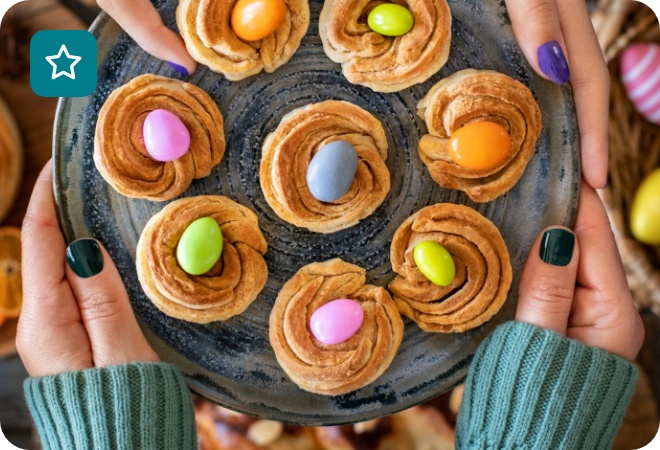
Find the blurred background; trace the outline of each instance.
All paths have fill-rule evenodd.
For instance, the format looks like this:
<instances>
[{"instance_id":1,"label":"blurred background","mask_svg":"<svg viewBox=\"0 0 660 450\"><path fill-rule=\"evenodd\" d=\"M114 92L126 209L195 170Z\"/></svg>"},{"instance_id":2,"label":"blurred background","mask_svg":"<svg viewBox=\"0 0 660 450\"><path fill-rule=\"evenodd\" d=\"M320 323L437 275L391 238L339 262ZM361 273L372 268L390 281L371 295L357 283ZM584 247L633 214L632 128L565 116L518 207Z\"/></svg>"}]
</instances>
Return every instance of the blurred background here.
<instances>
[{"instance_id":1,"label":"blurred background","mask_svg":"<svg viewBox=\"0 0 660 450\"><path fill-rule=\"evenodd\" d=\"M611 72L610 153L609 186L600 193L607 206L628 276L628 280L646 326L646 342L637 362L641 374L637 389L614 448L618 450L638 449L649 443L658 432L660 396L660 247L660 219L645 231L636 229L634 224L640 211L648 211L652 203L660 211L660 119L647 112L646 118L637 109L644 111L644 105L635 105L629 98L630 81L624 76L629 66L649 52L660 50L660 28L657 17L644 5L632 0L589 0L593 22ZM12 7L0 25L0 421L4 433L15 446L31 450L40 448L22 395L22 383L27 375L15 351L15 332L22 299L20 275L20 228L37 174L51 156L52 129L57 100L38 97L31 91L29 79L29 42L36 31L52 29L87 29L99 11L93 0L32 0ZM199 399L195 400L200 450L260 450L442 450L454 448L454 429L463 391L460 387L434 400L387 418L346 426L322 428L301 428L243 416ZM651 77L660 71L660 52L651 65ZM653 88L660 95L659 80Z\"/></svg>"}]
</instances>

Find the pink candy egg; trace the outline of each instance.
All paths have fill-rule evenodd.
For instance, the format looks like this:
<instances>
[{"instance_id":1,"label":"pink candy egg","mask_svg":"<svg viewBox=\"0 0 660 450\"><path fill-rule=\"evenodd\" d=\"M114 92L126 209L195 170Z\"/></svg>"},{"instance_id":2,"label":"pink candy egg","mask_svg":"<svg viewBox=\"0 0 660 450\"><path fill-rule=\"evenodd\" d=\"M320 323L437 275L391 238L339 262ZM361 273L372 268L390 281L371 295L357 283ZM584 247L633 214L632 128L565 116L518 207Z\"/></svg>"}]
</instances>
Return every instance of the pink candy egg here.
<instances>
[{"instance_id":1,"label":"pink candy egg","mask_svg":"<svg viewBox=\"0 0 660 450\"><path fill-rule=\"evenodd\" d=\"M191 140L189 131L183 122L176 115L169 111L161 109L150 112L146 117L143 128L143 134L145 146L150 156L154 159L158 161L166 162L175 160L183 156L189 149Z\"/></svg>"},{"instance_id":2,"label":"pink candy egg","mask_svg":"<svg viewBox=\"0 0 660 450\"><path fill-rule=\"evenodd\" d=\"M638 111L649 121L660 126L660 46L653 44L632 44L624 51L621 58L621 69L623 82L629 96Z\"/></svg>"},{"instance_id":3,"label":"pink candy egg","mask_svg":"<svg viewBox=\"0 0 660 450\"><path fill-rule=\"evenodd\" d=\"M356 301L348 299L334 300L318 308L312 315L310 321L310 326L312 333L316 339L325 344L337 344L345 341L352 337L360 328L363 322L364 316L364 312L360 303Z\"/></svg>"}]
</instances>

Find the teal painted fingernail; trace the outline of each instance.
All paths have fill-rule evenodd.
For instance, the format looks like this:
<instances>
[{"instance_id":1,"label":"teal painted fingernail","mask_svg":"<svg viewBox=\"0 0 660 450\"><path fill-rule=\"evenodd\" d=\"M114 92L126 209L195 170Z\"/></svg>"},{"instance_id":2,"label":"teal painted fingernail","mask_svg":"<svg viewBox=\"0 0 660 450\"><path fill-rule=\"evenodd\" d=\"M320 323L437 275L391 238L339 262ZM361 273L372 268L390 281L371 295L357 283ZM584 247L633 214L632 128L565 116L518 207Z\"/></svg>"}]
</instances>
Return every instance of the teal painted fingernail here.
<instances>
[{"instance_id":1,"label":"teal painted fingernail","mask_svg":"<svg viewBox=\"0 0 660 450\"><path fill-rule=\"evenodd\" d=\"M559 228L547 230L543 235L540 248L540 257L545 263L557 266L566 266L571 262L575 245L575 236L571 231Z\"/></svg>"},{"instance_id":2,"label":"teal painted fingernail","mask_svg":"<svg viewBox=\"0 0 660 450\"><path fill-rule=\"evenodd\" d=\"M104 264L103 254L99 245L94 239L85 238L77 240L70 244L66 251L66 261L70 267L79 278L89 278L98 274L103 270Z\"/></svg>"}]
</instances>

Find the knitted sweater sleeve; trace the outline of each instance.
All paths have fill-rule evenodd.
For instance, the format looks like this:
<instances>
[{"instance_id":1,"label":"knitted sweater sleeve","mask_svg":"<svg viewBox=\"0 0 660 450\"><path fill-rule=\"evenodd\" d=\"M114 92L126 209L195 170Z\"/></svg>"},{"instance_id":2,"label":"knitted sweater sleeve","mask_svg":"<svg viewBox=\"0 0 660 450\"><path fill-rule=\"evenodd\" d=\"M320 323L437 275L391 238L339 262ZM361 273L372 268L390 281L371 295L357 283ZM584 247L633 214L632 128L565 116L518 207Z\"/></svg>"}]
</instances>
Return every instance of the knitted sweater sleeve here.
<instances>
[{"instance_id":1,"label":"knitted sweater sleeve","mask_svg":"<svg viewBox=\"0 0 660 450\"><path fill-rule=\"evenodd\" d=\"M636 366L629 361L604 351L561 336L553 332L520 322L508 322L497 328L482 344L475 355L466 382L466 388L458 419L456 438L456 449L528 449L532 450L557 449L601 450L611 448L634 390L638 375Z\"/></svg>"},{"instance_id":2,"label":"knitted sweater sleeve","mask_svg":"<svg viewBox=\"0 0 660 450\"><path fill-rule=\"evenodd\" d=\"M192 399L181 373L174 366L163 363L132 363L113 367L91 369L26 380L24 386L27 403L37 428L45 450L95 449L156 450L168 449L187 450L197 449L196 432Z\"/></svg>"}]
</instances>

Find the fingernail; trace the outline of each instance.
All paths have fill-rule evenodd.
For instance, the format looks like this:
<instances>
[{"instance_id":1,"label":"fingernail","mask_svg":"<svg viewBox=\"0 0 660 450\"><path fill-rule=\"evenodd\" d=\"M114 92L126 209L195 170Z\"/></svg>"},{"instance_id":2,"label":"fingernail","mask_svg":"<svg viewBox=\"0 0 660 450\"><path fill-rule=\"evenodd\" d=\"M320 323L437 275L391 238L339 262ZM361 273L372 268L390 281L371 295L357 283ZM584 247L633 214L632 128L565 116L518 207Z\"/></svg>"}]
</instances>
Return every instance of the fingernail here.
<instances>
[{"instance_id":1,"label":"fingernail","mask_svg":"<svg viewBox=\"0 0 660 450\"><path fill-rule=\"evenodd\" d=\"M545 263L557 266L566 266L571 262L575 245L575 236L571 231L559 228L547 230L543 235L540 248L540 257Z\"/></svg>"},{"instance_id":2,"label":"fingernail","mask_svg":"<svg viewBox=\"0 0 660 450\"><path fill-rule=\"evenodd\" d=\"M540 69L550 80L558 84L564 84L568 82L570 77L570 70L566 59L562 49L557 41L549 41L539 47L537 56Z\"/></svg>"},{"instance_id":3,"label":"fingernail","mask_svg":"<svg viewBox=\"0 0 660 450\"><path fill-rule=\"evenodd\" d=\"M103 254L100 247L96 241L92 239L85 238L77 240L70 244L66 251L66 260L68 264L78 277L83 278L89 278L95 276L103 270L104 265Z\"/></svg>"},{"instance_id":4,"label":"fingernail","mask_svg":"<svg viewBox=\"0 0 660 450\"><path fill-rule=\"evenodd\" d=\"M189 74L188 70L184 67L172 62L168 62L169 65L175 70L179 73L186 77L190 75Z\"/></svg>"}]
</instances>

